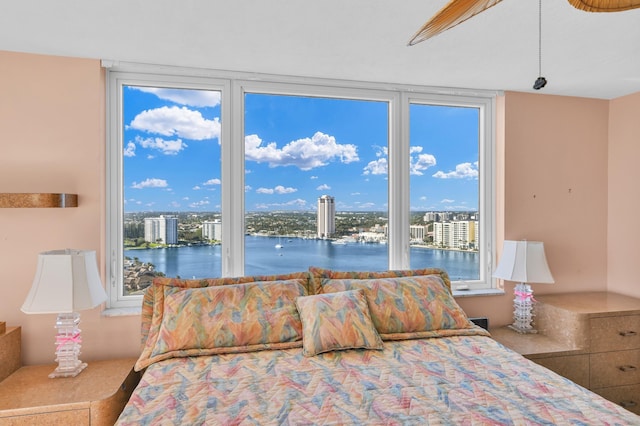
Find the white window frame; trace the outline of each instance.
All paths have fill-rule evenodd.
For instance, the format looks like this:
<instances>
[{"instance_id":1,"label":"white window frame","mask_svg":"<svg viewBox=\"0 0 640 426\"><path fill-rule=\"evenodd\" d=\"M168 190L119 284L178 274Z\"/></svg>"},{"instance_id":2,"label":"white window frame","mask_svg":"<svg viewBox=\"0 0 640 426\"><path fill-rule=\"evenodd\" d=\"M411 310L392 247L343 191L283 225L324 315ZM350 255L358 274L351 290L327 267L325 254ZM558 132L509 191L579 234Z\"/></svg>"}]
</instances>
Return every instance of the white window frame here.
<instances>
[{"instance_id":1,"label":"white window frame","mask_svg":"<svg viewBox=\"0 0 640 426\"><path fill-rule=\"evenodd\" d=\"M244 163L244 93L256 93L382 101L389 104L388 169L389 269L409 269L410 191L402 189L409 187L410 178L409 171L409 108L411 103L479 108L479 161L480 263L480 280L452 282L455 295L492 293L496 291L496 280L492 279L495 233L495 179L494 156L495 134L495 100L497 93L488 91L463 91L429 87L372 83L169 67L102 61L106 71L107 130L106 165L106 272L108 295L107 308L140 307L141 296L126 296L122 294L123 278L123 130L122 87L129 85L145 85L155 87L175 87L221 91L221 152L222 202L221 213L225 225L222 230L222 276L239 276L244 274Z\"/></svg>"}]
</instances>

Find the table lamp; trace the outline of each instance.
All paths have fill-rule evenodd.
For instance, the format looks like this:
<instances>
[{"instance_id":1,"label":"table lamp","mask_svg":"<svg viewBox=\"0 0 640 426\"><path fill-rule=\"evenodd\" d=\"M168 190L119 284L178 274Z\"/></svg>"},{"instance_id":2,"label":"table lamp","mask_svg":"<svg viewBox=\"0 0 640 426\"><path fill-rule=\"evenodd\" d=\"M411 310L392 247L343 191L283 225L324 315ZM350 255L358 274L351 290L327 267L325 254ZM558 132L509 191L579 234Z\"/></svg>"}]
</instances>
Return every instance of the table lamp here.
<instances>
[{"instance_id":1,"label":"table lamp","mask_svg":"<svg viewBox=\"0 0 640 426\"><path fill-rule=\"evenodd\" d=\"M66 249L43 252L39 254L36 274L31 288L21 309L26 314L43 313L57 313L56 327L57 333L55 342L57 367L49 376L50 378L65 377L75 377L88 365L79 360L81 338L79 329L80 315L77 311L92 308L106 301L106 296L98 270L95 251Z\"/></svg>"},{"instance_id":2,"label":"table lamp","mask_svg":"<svg viewBox=\"0 0 640 426\"><path fill-rule=\"evenodd\" d=\"M508 327L520 333L538 333L532 326L534 302L533 291L528 283L555 283L546 260L543 243L531 241L511 241L505 240L501 258L493 276L504 280L518 282L514 290L514 323Z\"/></svg>"}]
</instances>

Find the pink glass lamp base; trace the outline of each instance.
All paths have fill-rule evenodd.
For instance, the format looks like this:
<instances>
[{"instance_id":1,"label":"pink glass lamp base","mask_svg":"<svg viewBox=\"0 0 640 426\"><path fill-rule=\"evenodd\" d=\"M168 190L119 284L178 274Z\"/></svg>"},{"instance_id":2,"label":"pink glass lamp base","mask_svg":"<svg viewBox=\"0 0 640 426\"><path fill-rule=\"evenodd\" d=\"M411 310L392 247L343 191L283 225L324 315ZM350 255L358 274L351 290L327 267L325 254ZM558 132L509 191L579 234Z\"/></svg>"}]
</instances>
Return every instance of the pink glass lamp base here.
<instances>
[{"instance_id":1,"label":"pink glass lamp base","mask_svg":"<svg viewBox=\"0 0 640 426\"><path fill-rule=\"evenodd\" d=\"M59 366L47 377L51 378L68 377L75 377L88 366L77 358L80 353L81 343L80 329L78 327L80 320L80 314L76 312L71 313L59 313L55 324L58 331L56 338L56 360Z\"/></svg>"}]
</instances>

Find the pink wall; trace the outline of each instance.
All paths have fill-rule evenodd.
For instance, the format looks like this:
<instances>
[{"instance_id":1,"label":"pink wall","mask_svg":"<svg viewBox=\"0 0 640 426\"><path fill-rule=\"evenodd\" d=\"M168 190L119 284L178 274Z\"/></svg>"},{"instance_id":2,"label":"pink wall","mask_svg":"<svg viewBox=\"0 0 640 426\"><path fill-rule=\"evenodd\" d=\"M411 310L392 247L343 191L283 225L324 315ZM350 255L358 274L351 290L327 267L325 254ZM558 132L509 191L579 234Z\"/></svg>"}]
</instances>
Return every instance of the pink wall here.
<instances>
[{"instance_id":1,"label":"pink wall","mask_svg":"<svg viewBox=\"0 0 640 426\"><path fill-rule=\"evenodd\" d=\"M640 157L640 92L611 101L610 111L608 165L609 169L608 182L608 265L608 282L609 290L640 298L640 287L638 270L640 233L637 216L640 209L640 169L637 162Z\"/></svg>"},{"instance_id":2,"label":"pink wall","mask_svg":"<svg viewBox=\"0 0 640 426\"><path fill-rule=\"evenodd\" d=\"M23 363L54 363L55 315L27 315L19 311L33 280L38 253L47 250L70 248L96 250L101 260L104 243L104 147L105 141L104 78L99 61L0 52L0 187L0 192L67 192L79 194L79 207L64 209L0 209L0 267L4 273L0 284L0 319L11 325L22 325ZM81 359L88 360L122 356L136 356L139 343L139 319L135 317L104 318L99 308L81 312L83 343Z\"/></svg>"},{"instance_id":3,"label":"pink wall","mask_svg":"<svg viewBox=\"0 0 640 426\"><path fill-rule=\"evenodd\" d=\"M540 294L550 292L606 291L607 224L607 150L609 101L592 99L519 93L506 93L505 138L505 238L513 240L525 239L543 241L550 268L556 281L554 285L539 284L532 287Z\"/></svg>"},{"instance_id":4,"label":"pink wall","mask_svg":"<svg viewBox=\"0 0 640 426\"><path fill-rule=\"evenodd\" d=\"M63 248L96 249L101 263L104 244L104 77L99 61L0 52L0 127L3 139L0 143L0 192L74 192L79 194L79 207L68 209L0 209L0 264L4 273L0 286L0 320L23 327L23 361L27 364L54 362L54 315L25 315L19 310L32 282L38 252ZM509 92L498 100L499 111L505 113L498 117L498 176L504 177L498 185L498 206L505 209L499 216L499 234L509 239L544 240L550 266L556 280L554 286L538 285L533 288L538 293L607 289L607 147L610 102L606 101ZM102 317L100 308L82 312L83 360L137 355L139 340L139 316ZM628 108L637 110L640 96L611 102L616 131L611 131L610 168L631 160L640 148L633 146L634 123ZM507 283L505 296L459 298L459 302L470 316L488 315L493 326L511 322L512 283ZM621 168L612 176L616 183L628 189L611 198L616 211L628 208L633 181L623 181L632 167ZM633 239L611 223L609 229L618 245L610 244L618 252L629 253ZM634 278L633 270L610 261L621 291L633 291L621 284Z\"/></svg>"}]
</instances>

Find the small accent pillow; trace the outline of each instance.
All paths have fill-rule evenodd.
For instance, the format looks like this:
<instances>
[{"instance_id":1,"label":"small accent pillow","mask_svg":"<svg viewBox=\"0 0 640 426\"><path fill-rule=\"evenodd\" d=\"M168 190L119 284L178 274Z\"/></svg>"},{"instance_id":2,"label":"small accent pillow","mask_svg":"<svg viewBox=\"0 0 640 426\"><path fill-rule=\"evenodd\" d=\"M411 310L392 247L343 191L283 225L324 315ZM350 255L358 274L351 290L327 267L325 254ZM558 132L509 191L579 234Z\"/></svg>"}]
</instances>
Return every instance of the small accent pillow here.
<instances>
[{"instance_id":1,"label":"small accent pillow","mask_svg":"<svg viewBox=\"0 0 640 426\"><path fill-rule=\"evenodd\" d=\"M135 367L138 371L155 362L175 357L179 357L244 352L268 349L286 349L301 346L302 334L302 326L295 303L296 298L307 294L303 280L285 280L196 288L185 288L165 285L161 303L156 304L148 338Z\"/></svg>"},{"instance_id":2,"label":"small accent pillow","mask_svg":"<svg viewBox=\"0 0 640 426\"><path fill-rule=\"evenodd\" d=\"M438 268L428 268L409 270L366 271L337 271L313 266L308 269L311 275L311 288L310 294L319 294L323 293L323 286L326 281L332 279L363 279L386 278L413 276L440 275L444 284L450 292L451 285L449 276L445 270Z\"/></svg>"},{"instance_id":3,"label":"small accent pillow","mask_svg":"<svg viewBox=\"0 0 640 426\"><path fill-rule=\"evenodd\" d=\"M299 297L295 300L303 326L303 355L312 356L329 351L361 348L383 350L383 343L372 322L366 299L362 290L355 290L336 293Z\"/></svg>"},{"instance_id":4,"label":"small accent pillow","mask_svg":"<svg viewBox=\"0 0 640 426\"><path fill-rule=\"evenodd\" d=\"M328 293L360 289L364 290L374 324L383 339L390 340L395 340L407 338L428 337L435 335L432 331L475 328L464 312L458 305L439 275L421 276L356 280L358 279L338 279L326 280L323 286L323 292Z\"/></svg>"}]
</instances>

